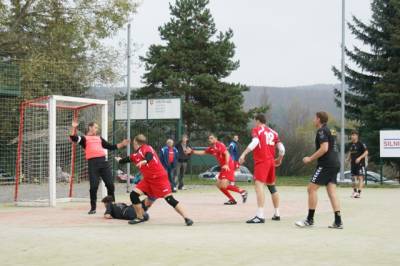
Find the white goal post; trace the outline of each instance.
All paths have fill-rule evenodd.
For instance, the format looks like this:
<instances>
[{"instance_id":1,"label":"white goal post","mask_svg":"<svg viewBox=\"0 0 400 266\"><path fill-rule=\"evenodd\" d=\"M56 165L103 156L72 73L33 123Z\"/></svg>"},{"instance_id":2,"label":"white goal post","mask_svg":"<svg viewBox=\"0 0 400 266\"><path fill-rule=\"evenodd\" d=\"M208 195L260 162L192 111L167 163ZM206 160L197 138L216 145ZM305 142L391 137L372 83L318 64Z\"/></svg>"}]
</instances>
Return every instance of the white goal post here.
<instances>
[{"instance_id":1,"label":"white goal post","mask_svg":"<svg viewBox=\"0 0 400 266\"><path fill-rule=\"evenodd\" d=\"M108 104L106 100L93 99L56 95L53 95L21 102L16 170L15 195L14 199L17 205L40 206L56 206L57 201L73 201L76 196L74 189L75 180L87 180L87 163L83 155L83 149L69 140L69 136L72 120L81 121L79 128L86 127L85 123L94 122L98 123L101 129L101 135L106 141L108 134ZM102 196L106 194L105 186L101 181L101 190ZM88 185L85 193L84 197L88 197Z\"/></svg>"}]
</instances>

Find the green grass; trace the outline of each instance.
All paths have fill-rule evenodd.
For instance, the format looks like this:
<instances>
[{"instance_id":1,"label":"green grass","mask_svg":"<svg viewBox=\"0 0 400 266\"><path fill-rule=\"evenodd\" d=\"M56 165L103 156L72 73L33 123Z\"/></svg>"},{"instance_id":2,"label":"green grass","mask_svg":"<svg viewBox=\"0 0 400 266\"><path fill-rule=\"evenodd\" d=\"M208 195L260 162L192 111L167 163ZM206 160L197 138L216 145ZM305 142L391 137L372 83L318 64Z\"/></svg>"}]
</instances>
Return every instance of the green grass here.
<instances>
[{"instance_id":1,"label":"green grass","mask_svg":"<svg viewBox=\"0 0 400 266\"><path fill-rule=\"evenodd\" d=\"M277 179L277 186L307 186L309 182L310 178L309 176L279 176ZM200 178L199 177L195 175L191 176L186 174L185 179L185 185L215 185L215 180L206 179ZM372 188L399 188L400 186L400 185L390 185L382 184L384 185L376 184L367 184L367 186L365 187ZM253 183L252 181L251 183L245 182L237 182L238 185L243 186L252 185ZM343 187L351 187L351 184L341 184L338 186Z\"/></svg>"}]
</instances>

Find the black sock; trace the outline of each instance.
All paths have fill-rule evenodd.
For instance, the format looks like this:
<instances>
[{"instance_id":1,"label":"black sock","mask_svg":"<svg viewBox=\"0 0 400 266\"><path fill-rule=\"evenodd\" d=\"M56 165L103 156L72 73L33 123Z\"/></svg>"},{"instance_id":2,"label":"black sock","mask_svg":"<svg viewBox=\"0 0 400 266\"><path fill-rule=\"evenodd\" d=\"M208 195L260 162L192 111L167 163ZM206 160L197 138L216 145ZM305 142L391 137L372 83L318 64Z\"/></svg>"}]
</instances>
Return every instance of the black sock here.
<instances>
[{"instance_id":1,"label":"black sock","mask_svg":"<svg viewBox=\"0 0 400 266\"><path fill-rule=\"evenodd\" d=\"M354 187L353 190L356 194L357 190L356 187L355 189Z\"/></svg>"},{"instance_id":2,"label":"black sock","mask_svg":"<svg viewBox=\"0 0 400 266\"><path fill-rule=\"evenodd\" d=\"M341 218L341 216L340 211L335 211L334 216L335 214L335 224L341 224L342 223Z\"/></svg>"},{"instance_id":3,"label":"black sock","mask_svg":"<svg viewBox=\"0 0 400 266\"><path fill-rule=\"evenodd\" d=\"M313 221L315 210L316 209L309 209L307 219L309 221Z\"/></svg>"},{"instance_id":4,"label":"black sock","mask_svg":"<svg viewBox=\"0 0 400 266\"><path fill-rule=\"evenodd\" d=\"M141 203L142 207L145 212L149 209L148 208L145 203L145 200L141 201Z\"/></svg>"},{"instance_id":5,"label":"black sock","mask_svg":"<svg viewBox=\"0 0 400 266\"><path fill-rule=\"evenodd\" d=\"M361 189L359 189L358 191L359 195L361 193Z\"/></svg>"}]
</instances>

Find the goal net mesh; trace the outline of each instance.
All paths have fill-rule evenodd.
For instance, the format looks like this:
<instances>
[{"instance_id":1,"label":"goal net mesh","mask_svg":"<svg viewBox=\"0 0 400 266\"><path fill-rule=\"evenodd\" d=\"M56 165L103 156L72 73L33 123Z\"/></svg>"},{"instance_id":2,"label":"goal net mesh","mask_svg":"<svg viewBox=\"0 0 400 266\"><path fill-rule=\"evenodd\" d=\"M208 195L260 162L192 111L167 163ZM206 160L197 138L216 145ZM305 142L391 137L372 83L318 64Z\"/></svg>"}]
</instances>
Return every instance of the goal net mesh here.
<instances>
[{"instance_id":1,"label":"goal net mesh","mask_svg":"<svg viewBox=\"0 0 400 266\"><path fill-rule=\"evenodd\" d=\"M20 123L18 142L17 162L16 167L17 180L15 190L15 202L41 202L48 205L49 196L49 97L45 97L38 99L24 102L21 104ZM95 122L102 128L101 120L101 105L70 102L56 100L56 198L79 198L88 197L88 183L87 162L86 162L83 148L79 145L71 142L69 139L72 121L78 121L79 125L76 133L80 135L85 134L88 123Z\"/></svg>"}]
</instances>

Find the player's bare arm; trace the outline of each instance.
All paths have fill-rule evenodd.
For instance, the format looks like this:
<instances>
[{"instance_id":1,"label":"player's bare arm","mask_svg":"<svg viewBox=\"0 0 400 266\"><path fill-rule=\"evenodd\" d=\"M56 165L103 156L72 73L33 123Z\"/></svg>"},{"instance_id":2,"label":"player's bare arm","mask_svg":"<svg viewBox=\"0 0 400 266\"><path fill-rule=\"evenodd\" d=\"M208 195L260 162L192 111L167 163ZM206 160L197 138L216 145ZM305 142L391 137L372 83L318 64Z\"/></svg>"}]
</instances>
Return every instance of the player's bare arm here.
<instances>
[{"instance_id":1,"label":"player's bare arm","mask_svg":"<svg viewBox=\"0 0 400 266\"><path fill-rule=\"evenodd\" d=\"M225 152L225 165L222 166L222 170L223 169L227 171L231 170L230 169L229 167L230 155L228 150L226 151Z\"/></svg>"},{"instance_id":2,"label":"player's bare arm","mask_svg":"<svg viewBox=\"0 0 400 266\"><path fill-rule=\"evenodd\" d=\"M239 163L242 164L243 164L248 153L252 152L254 149L259 143L259 139L255 137L254 137L250 143L246 148L241 155L239 159Z\"/></svg>"},{"instance_id":3,"label":"player's bare arm","mask_svg":"<svg viewBox=\"0 0 400 266\"><path fill-rule=\"evenodd\" d=\"M185 149L188 151L184 153L190 154L201 155L206 155L206 152L204 151L200 151L189 148Z\"/></svg>"},{"instance_id":4,"label":"player's bare arm","mask_svg":"<svg viewBox=\"0 0 400 266\"><path fill-rule=\"evenodd\" d=\"M123 140L119 143L117 144L117 148L120 149L121 149L127 146L128 144L129 146L130 140L126 139L125 139Z\"/></svg>"},{"instance_id":5,"label":"player's bare arm","mask_svg":"<svg viewBox=\"0 0 400 266\"><path fill-rule=\"evenodd\" d=\"M104 218L107 219L113 219L113 217L109 214L104 214Z\"/></svg>"},{"instance_id":6,"label":"player's bare arm","mask_svg":"<svg viewBox=\"0 0 400 266\"><path fill-rule=\"evenodd\" d=\"M367 150L359 157L354 161L358 164L359 163L361 163L359 162L368 156L368 150Z\"/></svg>"},{"instance_id":7,"label":"player's bare arm","mask_svg":"<svg viewBox=\"0 0 400 266\"><path fill-rule=\"evenodd\" d=\"M79 123L77 121L73 121L72 124L70 135L72 136L76 134L76 128L78 127Z\"/></svg>"},{"instance_id":8,"label":"player's bare arm","mask_svg":"<svg viewBox=\"0 0 400 266\"><path fill-rule=\"evenodd\" d=\"M310 156L305 157L303 158L303 162L306 164L310 163L315 160L316 160L321 157L327 152L328 152L329 147L329 143L327 142L323 142L320 147L315 153Z\"/></svg>"},{"instance_id":9,"label":"player's bare arm","mask_svg":"<svg viewBox=\"0 0 400 266\"><path fill-rule=\"evenodd\" d=\"M282 142L278 142L276 145L276 146L278 149L278 156L275 160L275 167L279 167L282 163L283 158L285 154L285 148Z\"/></svg>"}]
</instances>

